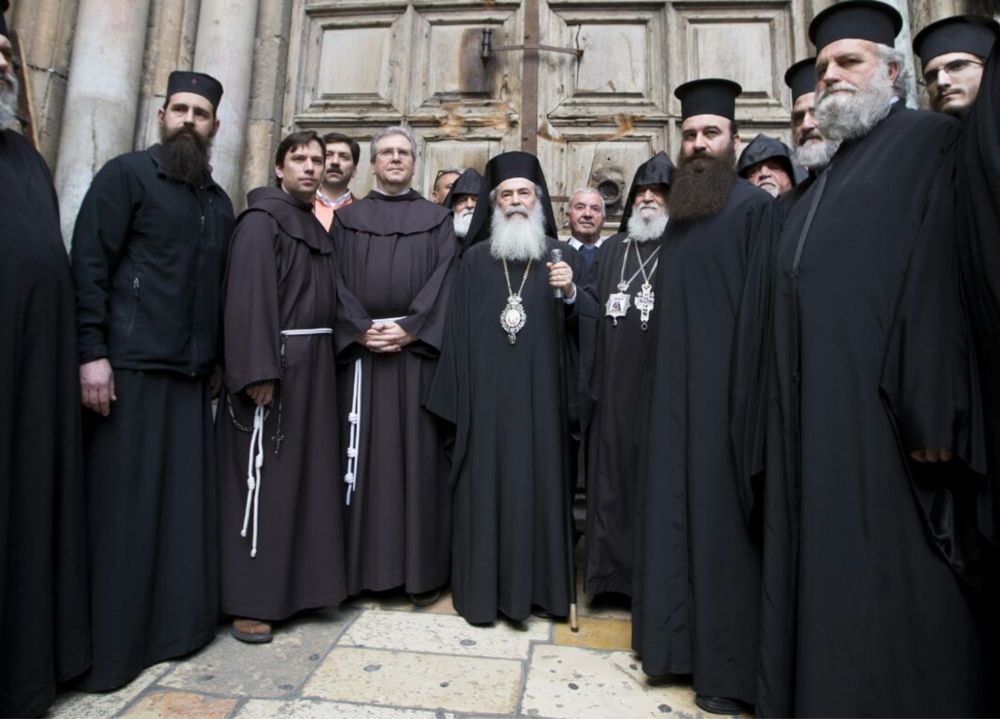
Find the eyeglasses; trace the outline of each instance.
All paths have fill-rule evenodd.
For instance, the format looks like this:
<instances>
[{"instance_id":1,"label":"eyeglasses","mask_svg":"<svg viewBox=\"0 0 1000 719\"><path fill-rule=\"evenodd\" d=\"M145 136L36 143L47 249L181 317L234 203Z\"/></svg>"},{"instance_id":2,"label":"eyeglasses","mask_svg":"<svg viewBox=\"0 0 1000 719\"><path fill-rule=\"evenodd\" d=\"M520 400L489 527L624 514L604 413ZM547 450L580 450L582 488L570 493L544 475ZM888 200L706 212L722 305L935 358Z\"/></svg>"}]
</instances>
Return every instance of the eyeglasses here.
<instances>
[{"instance_id":1,"label":"eyeglasses","mask_svg":"<svg viewBox=\"0 0 1000 719\"><path fill-rule=\"evenodd\" d=\"M945 71L950 77L962 74L974 66L982 67L985 63L967 59L957 59L945 64L940 68L926 72L919 84L926 87L931 87L937 85L940 72Z\"/></svg>"}]
</instances>

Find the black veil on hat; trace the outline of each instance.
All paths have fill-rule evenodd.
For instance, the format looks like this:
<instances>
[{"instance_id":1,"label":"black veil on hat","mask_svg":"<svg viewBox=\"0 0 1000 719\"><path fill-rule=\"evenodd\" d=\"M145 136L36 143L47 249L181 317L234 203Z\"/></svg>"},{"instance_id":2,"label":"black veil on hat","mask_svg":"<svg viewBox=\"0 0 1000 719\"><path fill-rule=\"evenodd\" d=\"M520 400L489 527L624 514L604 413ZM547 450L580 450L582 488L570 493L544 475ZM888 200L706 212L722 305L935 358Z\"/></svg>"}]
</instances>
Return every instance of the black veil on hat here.
<instances>
[{"instance_id":1,"label":"black veil on hat","mask_svg":"<svg viewBox=\"0 0 1000 719\"><path fill-rule=\"evenodd\" d=\"M186 71L174 71L169 74L166 96L168 98L177 92L188 92L200 95L210 101L214 110L218 109L219 102L223 94L223 87L221 83L211 76L203 73Z\"/></svg>"},{"instance_id":2,"label":"black veil on hat","mask_svg":"<svg viewBox=\"0 0 1000 719\"><path fill-rule=\"evenodd\" d=\"M626 232L628 223L632 213L635 198L638 193L638 188L642 186L661 184L670 187L675 167L666 152L660 151L651 158L640 165L636 170L623 211L622 218L618 228L619 232Z\"/></svg>"},{"instance_id":3,"label":"black veil on hat","mask_svg":"<svg viewBox=\"0 0 1000 719\"><path fill-rule=\"evenodd\" d=\"M903 18L896 9L887 3L876 0L845 0L827 8L815 16L809 27L809 36L819 53L825 46L842 39L861 39L892 47L896 37L903 25Z\"/></svg>"},{"instance_id":4,"label":"black veil on hat","mask_svg":"<svg viewBox=\"0 0 1000 719\"><path fill-rule=\"evenodd\" d=\"M475 168L468 168L462 172L450 189L442 204L449 209L453 209L455 198L459 195L474 195L479 196L481 187L483 183L483 177Z\"/></svg>"},{"instance_id":5,"label":"black veil on hat","mask_svg":"<svg viewBox=\"0 0 1000 719\"><path fill-rule=\"evenodd\" d=\"M914 38L913 47L915 54L919 56L924 67L936 57L949 53L960 52L972 54L984 59L988 56L997 37L1000 26L990 18L975 16L953 16L933 23L923 28Z\"/></svg>"},{"instance_id":6,"label":"black veil on hat","mask_svg":"<svg viewBox=\"0 0 1000 719\"><path fill-rule=\"evenodd\" d=\"M797 184L802 177L801 169L794 163L792 150L780 140L759 133L746 147L740 156L737 167L737 174L745 180L752 167L766 160L775 159L780 161L792 182L793 186Z\"/></svg>"},{"instance_id":7,"label":"black veil on hat","mask_svg":"<svg viewBox=\"0 0 1000 719\"><path fill-rule=\"evenodd\" d=\"M5 18L5 14L9 8L9 0L0 0L0 35L9 36L9 32Z\"/></svg>"},{"instance_id":8,"label":"black veil on hat","mask_svg":"<svg viewBox=\"0 0 1000 719\"><path fill-rule=\"evenodd\" d=\"M816 57L811 57L798 61L789 67L784 76L785 84L791 89L793 105L797 99L803 95L815 92L816 81L815 68Z\"/></svg>"},{"instance_id":9,"label":"black veil on hat","mask_svg":"<svg viewBox=\"0 0 1000 719\"><path fill-rule=\"evenodd\" d=\"M543 172L536 156L522 151L510 151L495 156L487 163L476 206L464 244L463 250L490 237L493 207L489 197L491 191L504 181L514 178L526 178L542 188L543 195L541 199L546 235L553 238L558 238L550 196Z\"/></svg>"},{"instance_id":10,"label":"black veil on hat","mask_svg":"<svg viewBox=\"0 0 1000 719\"><path fill-rule=\"evenodd\" d=\"M676 88L674 94L681 102L682 108L682 120L699 115L707 114L725 117L732 121L735 120L735 100L742 92L742 87L734 81L724 79L710 78L686 82Z\"/></svg>"}]
</instances>

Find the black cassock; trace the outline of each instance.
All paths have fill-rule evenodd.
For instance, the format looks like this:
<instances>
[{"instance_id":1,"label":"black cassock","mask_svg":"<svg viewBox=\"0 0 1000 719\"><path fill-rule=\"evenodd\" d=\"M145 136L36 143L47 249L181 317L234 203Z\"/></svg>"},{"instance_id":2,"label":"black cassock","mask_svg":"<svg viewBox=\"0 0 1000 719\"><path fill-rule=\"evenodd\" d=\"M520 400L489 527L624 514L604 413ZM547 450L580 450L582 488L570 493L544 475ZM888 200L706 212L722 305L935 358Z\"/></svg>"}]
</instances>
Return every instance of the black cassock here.
<instances>
[{"instance_id":1,"label":"black cassock","mask_svg":"<svg viewBox=\"0 0 1000 719\"><path fill-rule=\"evenodd\" d=\"M0 214L0 379L0 716L42 715L53 700L57 684L85 671L91 659L85 564L84 500L81 467L79 378L76 360L73 287L59 225L58 205L48 169L41 157L19 133L0 130L0 177L3 189Z\"/></svg>"},{"instance_id":2,"label":"black cassock","mask_svg":"<svg viewBox=\"0 0 1000 719\"><path fill-rule=\"evenodd\" d=\"M456 434L452 467L454 534L452 546L452 588L455 607L470 623L492 623L500 613L514 620L527 618L535 605L558 617L569 613L572 550L569 505L570 395L576 392L580 382L567 368L579 366L571 356L590 349L578 346L581 325L593 322L597 306L588 288L579 284L575 304L567 305L553 296L544 262L533 261L521 296L528 320L512 346L499 322L507 301L508 291L501 262L491 257L487 241L465 250L452 293L443 350L425 406L455 427ZM585 276L584 262L574 250L550 238L545 252L561 248L576 277ZM509 262L508 266L512 290L519 288L525 268L524 262Z\"/></svg>"},{"instance_id":3,"label":"black cassock","mask_svg":"<svg viewBox=\"0 0 1000 719\"><path fill-rule=\"evenodd\" d=\"M728 393L732 336L749 256L755 244L769 242L777 206L768 194L737 178L721 211L710 218L694 221L671 220L663 239L655 284L654 337L636 497L637 515L633 600L633 645L642 658L644 671L651 675L691 673L697 693L753 701L756 677L760 560L738 500L735 467L729 437Z\"/></svg>"},{"instance_id":4,"label":"black cassock","mask_svg":"<svg viewBox=\"0 0 1000 719\"><path fill-rule=\"evenodd\" d=\"M366 198L338 211L331 231L341 279L334 339L337 355L342 446L350 447L350 413L357 393L360 425L356 468L345 460L342 476L354 468L357 482L346 511L349 592L388 590L403 585L408 593L431 591L447 583L449 570L450 502L447 461L438 422L421 405L437 360L444 332L446 307L457 246L450 212L411 191L399 196L386 196L373 191ZM416 338L399 353L372 353L355 341L378 319L399 318L398 324Z\"/></svg>"},{"instance_id":5,"label":"black cassock","mask_svg":"<svg viewBox=\"0 0 1000 719\"><path fill-rule=\"evenodd\" d=\"M593 371L590 381L590 395L593 401L593 414L588 430L587 471L586 555L584 585L588 597L609 591L631 596L634 541L635 486L638 460L637 422L653 332L652 315L645 331L641 326L639 310L631 304L625 316L615 320L604 313L610 293L617 293L623 269L626 282L635 275L628 290L633 301L643 282L634 242L626 242L627 233L618 233L602 243L598 260L591 268L599 305ZM649 261L650 254L660 246L660 239L638 244L639 252L650 273L655 260Z\"/></svg>"},{"instance_id":6,"label":"black cassock","mask_svg":"<svg viewBox=\"0 0 1000 719\"><path fill-rule=\"evenodd\" d=\"M957 282L953 203L947 190L954 182L954 144L961 125L945 115L908 110L899 105L864 138L844 143L830 165L790 212L774 256L755 258L741 321L733 408L745 509L763 518L764 557L760 679L757 710L761 716L966 716L983 714L989 670L984 659L980 598L964 581L974 582L976 564L968 534L983 481L961 463L922 466L908 459L912 450L948 448L969 466L982 466L982 452L973 365ZM746 331L743 320L754 314L763 334Z\"/></svg>"},{"instance_id":7,"label":"black cassock","mask_svg":"<svg viewBox=\"0 0 1000 719\"><path fill-rule=\"evenodd\" d=\"M992 538L995 554L1000 523L1000 43L995 43L981 82L978 99L967 117L958 143L956 196L959 224L958 239L963 281L971 324L976 342L983 399L987 453L987 470L992 498L992 520L983 519L984 528ZM1000 590L993 575L993 591Z\"/></svg>"}]
</instances>

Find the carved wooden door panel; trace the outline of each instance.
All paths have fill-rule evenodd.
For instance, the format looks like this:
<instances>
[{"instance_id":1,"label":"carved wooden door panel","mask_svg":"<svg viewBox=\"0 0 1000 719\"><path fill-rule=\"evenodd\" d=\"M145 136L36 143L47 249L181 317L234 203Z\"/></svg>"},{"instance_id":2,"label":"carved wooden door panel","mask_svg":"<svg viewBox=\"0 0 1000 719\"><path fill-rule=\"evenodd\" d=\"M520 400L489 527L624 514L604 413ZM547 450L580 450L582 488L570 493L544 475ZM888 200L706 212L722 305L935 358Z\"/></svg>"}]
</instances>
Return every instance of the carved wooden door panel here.
<instances>
[{"instance_id":1,"label":"carved wooden door panel","mask_svg":"<svg viewBox=\"0 0 1000 719\"><path fill-rule=\"evenodd\" d=\"M415 186L427 194L437 168L474 166L481 170L489 156L508 149L524 149L539 154L561 220L563 202L575 187L600 186L615 216L636 167L659 149L676 155L680 106L671 93L678 84L697 77L719 76L735 79L745 87L737 109L745 140L760 131L787 137L789 98L781 78L787 65L806 54L804 0L682 0L295 0L288 65L284 126L343 131L363 142L384 125L404 123L414 128L421 146ZM366 147L354 190L363 193L371 186Z\"/></svg>"}]
</instances>

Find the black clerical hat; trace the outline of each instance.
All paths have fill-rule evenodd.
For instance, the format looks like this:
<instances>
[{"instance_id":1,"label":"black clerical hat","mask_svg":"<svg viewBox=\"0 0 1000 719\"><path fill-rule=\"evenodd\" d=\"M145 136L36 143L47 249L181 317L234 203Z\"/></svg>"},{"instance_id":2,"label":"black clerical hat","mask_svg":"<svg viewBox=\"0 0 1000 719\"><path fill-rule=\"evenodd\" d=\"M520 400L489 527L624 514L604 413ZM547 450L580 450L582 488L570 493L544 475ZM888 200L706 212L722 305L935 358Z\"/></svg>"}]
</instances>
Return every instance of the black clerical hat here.
<instances>
[{"instance_id":1,"label":"black clerical hat","mask_svg":"<svg viewBox=\"0 0 1000 719\"><path fill-rule=\"evenodd\" d=\"M483 183L483 178L481 174L473 168L468 168L462 172L450 189L442 205L452 210L457 195L474 195L478 197Z\"/></svg>"},{"instance_id":2,"label":"black clerical hat","mask_svg":"<svg viewBox=\"0 0 1000 719\"><path fill-rule=\"evenodd\" d=\"M500 183L513 178L526 178L540 187L543 195L540 199L544 218L546 235L553 238L558 237L549 193L543 172L536 156L522 151L510 151L495 156L487 162L476 206L465 241L463 250L489 237L491 230L493 208L489 195Z\"/></svg>"},{"instance_id":3,"label":"black clerical hat","mask_svg":"<svg viewBox=\"0 0 1000 719\"><path fill-rule=\"evenodd\" d=\"M0 35L9 36L9 31L6 23L5 14L9 8L9 0L0 0Z\"/></svg>"},{"instance_id":4,"label":"black clerical hat","mask_svg":"<svg viewBox=\"0 0 1000 719\"><path fill-rule=\"evenodd\" d=\"M169 76L166 96L168 97L179 92L188 92L197 94L208 99L216 111L223 92L222 83L209 75L203 73L184 71L172 71Z\"/></svg>"},{"instance_id":5,"label":"black clerical hat","mask_svg":"<svg viewBox=\"0 0 1000 719\"><path fill-rule=\"evenodd\" d=\"M827 8L815 16L809 27L809 36L819 53L827 45L842 39L863 39L892 47L896 36L902 27L903 19L894 7L878 0L846 0Z\"/></svg>"},{"instance_id":6,"label":"black clerical hat","mask_svg":"<svg viewBox=\"0 0 1000 719\"><path fill-rule=\"evenodd\" d=\"M985 17L969 16L955 16L940 20L925 27L915 36L913 44L914 52L920 57L922 65L926 66L933 58L949 53L962 52L985 58L989 55L998 34L998 24L993 20Z\"/></svg>"},{"instance_id":7,"label":"black clerical hat","mask_svg":"<svg viewBox=\"0 0 1000 719\"><path fill-rule=\"evenodd\" d=\"M673 174L675 169L674 164L666 153L661 151L639 166L634 176L624 208L622 218L619 227L619 232L626 232L628 223L632 213L635 199L640 187L660 184L669 187L672 183Z\"/></svg>"},{"instance_id":8,"label":"black clerical hat","mask_svg":"<svg viewBox=\"0 0 1000 719\"><path fill-rule=\"evenodd\" d=\"M801 175L796 172L796 168L790 148L781 141L763 134L758 134L746 147L741 154L737 166L737 174L745 179L755 165L770 159L776 159L783 165L793 185L797 184Z\"/></svg>"},{"instance_id":9,"label":"black clerical hat","mask_svg":"<svg viewBox=\"0 0 1000 719\"><path fill-rule=\"evenodd\" d=\"M709 114L725 117L731 120L735 120L735 99L742 93L742 88L738 83L724 79L701 79L684 83L675 89L674 94L682 103L682 119L698 115Z\"/></svg>"},{"instance_id":10,"label":"black clerical hat","mask_svg":"<svg viewBox=\"0 0 1000 719\"><path fill-rule=\"evenodd\" d=\"M792 99L793 103L800 97L805 94L815 92L816 81L815 68L815 57L811 57L794 63L786 72L784 78L785 83L792 90Z\"/></svg>"}]
</instances>

